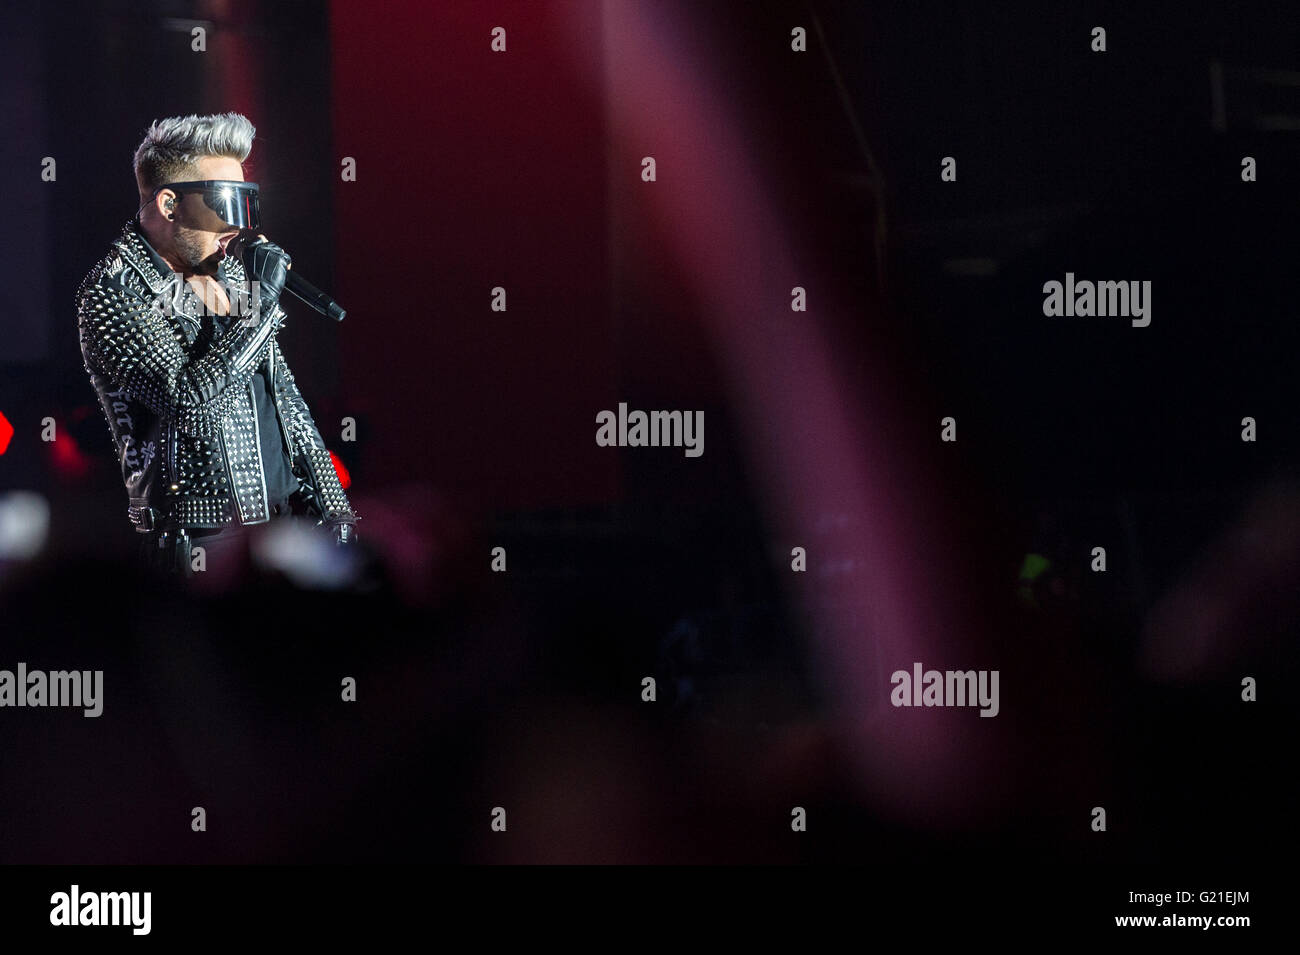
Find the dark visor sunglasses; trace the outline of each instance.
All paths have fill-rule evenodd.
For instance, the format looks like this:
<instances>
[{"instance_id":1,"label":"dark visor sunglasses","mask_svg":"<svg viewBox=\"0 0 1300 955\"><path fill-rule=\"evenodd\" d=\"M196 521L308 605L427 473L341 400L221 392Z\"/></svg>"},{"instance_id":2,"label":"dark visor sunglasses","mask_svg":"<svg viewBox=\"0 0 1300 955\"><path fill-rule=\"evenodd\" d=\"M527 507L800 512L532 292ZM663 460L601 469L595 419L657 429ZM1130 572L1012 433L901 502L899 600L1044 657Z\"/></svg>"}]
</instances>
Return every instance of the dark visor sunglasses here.
<instances>
[{"instance_id":1,"label":"dark visor sunglasses","mask_svg":"<svg viewBox=\"0 0 1300 955\"><path fill-rule=\"evenodd\" d=\"M206 206L219 216L223 222L234 228L257 230L260 226L260 215L257 183L232 180L203 180L167 183L154 190L153 196L164 189L168 189L180 195L187 193L200 193Z\"/></svg>"}]
</instances>

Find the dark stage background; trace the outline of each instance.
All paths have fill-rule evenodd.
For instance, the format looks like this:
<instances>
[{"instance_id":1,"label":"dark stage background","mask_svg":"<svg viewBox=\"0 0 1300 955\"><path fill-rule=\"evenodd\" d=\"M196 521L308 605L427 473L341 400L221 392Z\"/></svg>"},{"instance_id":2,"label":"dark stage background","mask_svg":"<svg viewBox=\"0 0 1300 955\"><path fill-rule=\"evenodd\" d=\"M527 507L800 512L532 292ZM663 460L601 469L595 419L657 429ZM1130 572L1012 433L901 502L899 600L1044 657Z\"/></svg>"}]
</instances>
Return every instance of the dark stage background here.
<instances>
[{"instance_id":1,"label":"dark stage background","mask_svg":"<svg viewBox=\"0 0 1300 955\"><path fill-rule=\"evenodd\" d=\"M0 863L416 862L864 862L989 870L1156 863L1251 875L1278 860L1290 808L1300 524L1295 385L1294 258L1300 116L1300 25L1290 9L1214 4L951 5L934 3L270 3L234 1L8 6L0 16L9 134L0 146L9 221L0 341L0 409L17 432L0 462L6 525L49 522L38 554L0 560L1 667L104 669L106 710L97 720L57 710L0 710ZM352 586L313 589L271 570L162 589L139 575L112 449L79 355L72 291L135 208L131 154L155 117L243 111L259 129L245 177L260 182L266 232L350 311L337 327L292 301L280 342L327 441L349 473L366 563ZM889 706L890 673L913 665L1001 671L1000 714ZM634 409L703 409L705 452L597 446L594 416L622 402ZM1070 271L1081 279L1152 280L1152 320L1044 317L1042 284ZM1049 562L1036 580L1021 577L1028 554ZM791 27L808 29L808 53L790 51ZM193 25L208 29L208 52L190 51ZM958 181L940 181L942 157L957 158ZM658 181L641 181L641 157L656 157ZM508 832L491 831L492 807L508 810ZM1244 676L1258 680L1259 702L1240 699ZM1095 25L1107 27L1107 52L1089 49ZM339 440L342 417L357 419L357 441ZM1240 180L1245 155L1258 160L1258 182ZM790 310L792 287L807 289L808 311ZM193 806L207 809L207 832L190 830ZM1258 420L1258 441L1240 440L1245 415ZM807 809L807 832L790 831L794 806ZM507 551L507 572L491 572L492 547ZM507 29L507 52L490 51L495 26ZM358 701L340 702L340 680L351 676ZM657 702L641 700L643 677L657 679ZM57 181L40 181L45 156L57 159ZM959 440L939 440L950 414Z\"/></svg>"}]
</instances>

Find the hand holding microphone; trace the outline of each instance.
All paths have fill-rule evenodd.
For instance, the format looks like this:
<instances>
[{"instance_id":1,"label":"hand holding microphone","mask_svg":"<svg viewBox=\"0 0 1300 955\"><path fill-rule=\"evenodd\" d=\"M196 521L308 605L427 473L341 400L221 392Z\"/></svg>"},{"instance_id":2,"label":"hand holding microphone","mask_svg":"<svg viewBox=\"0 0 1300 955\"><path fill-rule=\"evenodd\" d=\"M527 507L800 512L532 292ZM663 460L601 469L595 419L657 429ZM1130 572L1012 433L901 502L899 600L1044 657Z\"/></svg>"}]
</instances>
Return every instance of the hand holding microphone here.
<instances>
[{"instance_id":1,"label":"hand holding microphone","mask_svg":"<svg viewBox=\"0 0 1300 955\"><path fill-rule=\"evenodd\" d=\"M268 240L265 235L245 230L228 244L227 253L241 258L248 279L258 283L258 297L264 310L274 308L285 286L292 259L282 248Z\"/></svg>"},{"instance_id":2,"label":"hand holding microphone","mask_svg":"<svg viewBox=\"0 0 1300 955\"><path fill-rule=\"evenodd\" d=\"M244 230L228 246L228 254L240 256L249 278L260 282L260 294L264 297L270 295L270 301L275 304L283 290L287 290L322 314L336 321L342 321L347 312L329 296L295 273L290 272L292 259L282 248L266 239L265 234Z\"/></svg>"}]
</instances>

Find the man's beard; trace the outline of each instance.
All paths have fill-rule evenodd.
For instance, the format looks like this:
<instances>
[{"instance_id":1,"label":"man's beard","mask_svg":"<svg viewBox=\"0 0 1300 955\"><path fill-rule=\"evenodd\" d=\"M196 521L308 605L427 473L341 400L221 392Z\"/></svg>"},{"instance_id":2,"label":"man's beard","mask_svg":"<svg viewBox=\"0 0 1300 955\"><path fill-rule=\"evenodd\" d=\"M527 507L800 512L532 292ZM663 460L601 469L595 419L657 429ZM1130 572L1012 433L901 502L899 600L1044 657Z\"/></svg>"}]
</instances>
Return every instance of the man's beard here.
<instances>
[{"instance_id":1,"label":"man's beard","mask_svg":"<svg viewBox=\"0 0 1300 955\"><path fill-rule=\"evenodd\" d=\"M213 276L217 274L221 259L221 250L205 255L204 251L210 239L210 233L190 229L182 228L177 231L175 244L178 256L189 271L194 274Z\"/></svg>"}]
</instances>

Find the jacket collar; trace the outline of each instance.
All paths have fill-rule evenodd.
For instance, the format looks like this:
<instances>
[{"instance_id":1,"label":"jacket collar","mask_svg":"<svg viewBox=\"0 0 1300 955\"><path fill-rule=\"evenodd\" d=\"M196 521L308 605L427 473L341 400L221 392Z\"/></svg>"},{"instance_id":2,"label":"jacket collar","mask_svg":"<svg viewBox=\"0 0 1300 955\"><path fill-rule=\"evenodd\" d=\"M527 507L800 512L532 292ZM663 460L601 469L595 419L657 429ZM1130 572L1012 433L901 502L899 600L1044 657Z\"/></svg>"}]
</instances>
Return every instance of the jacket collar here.
<instances>
[{"instance_id":1,"label":"jacket collar","mask_svg":"<svg viewBox=\"0 0 1300 955\"><path fill-rule=\"evenodd\" d=\"M153 247L144 234L137 216L125 223L115 244L125 265L129 265L140 277L155 298L166 296L171 306L165 311L178 326L188 343L193 344L199 334L202 320L198 312L201 308L200 299ZM226 286L229 274L224 260L218 267L216 280ZM242 288L243 272L237 266L233 271L235 283ZM226 320L218 318L215 322L224 329Z\"/></svg>"},{"instance_id":2,"label":"jacket collar","mask_svg":"<svg viewBox=\"0 0 1300 955\"><path fill-rule=\"evenodd\" d=\"M126 221L117 244L122 248L129 262L140 274L152 292L156 294L169 284L175 281L177 275L158 252L153 247L144 234L138 216ZM219 266L215 277L218 282L225 283L228 277L224 260Z\"/></svg>"}]
</instances>

